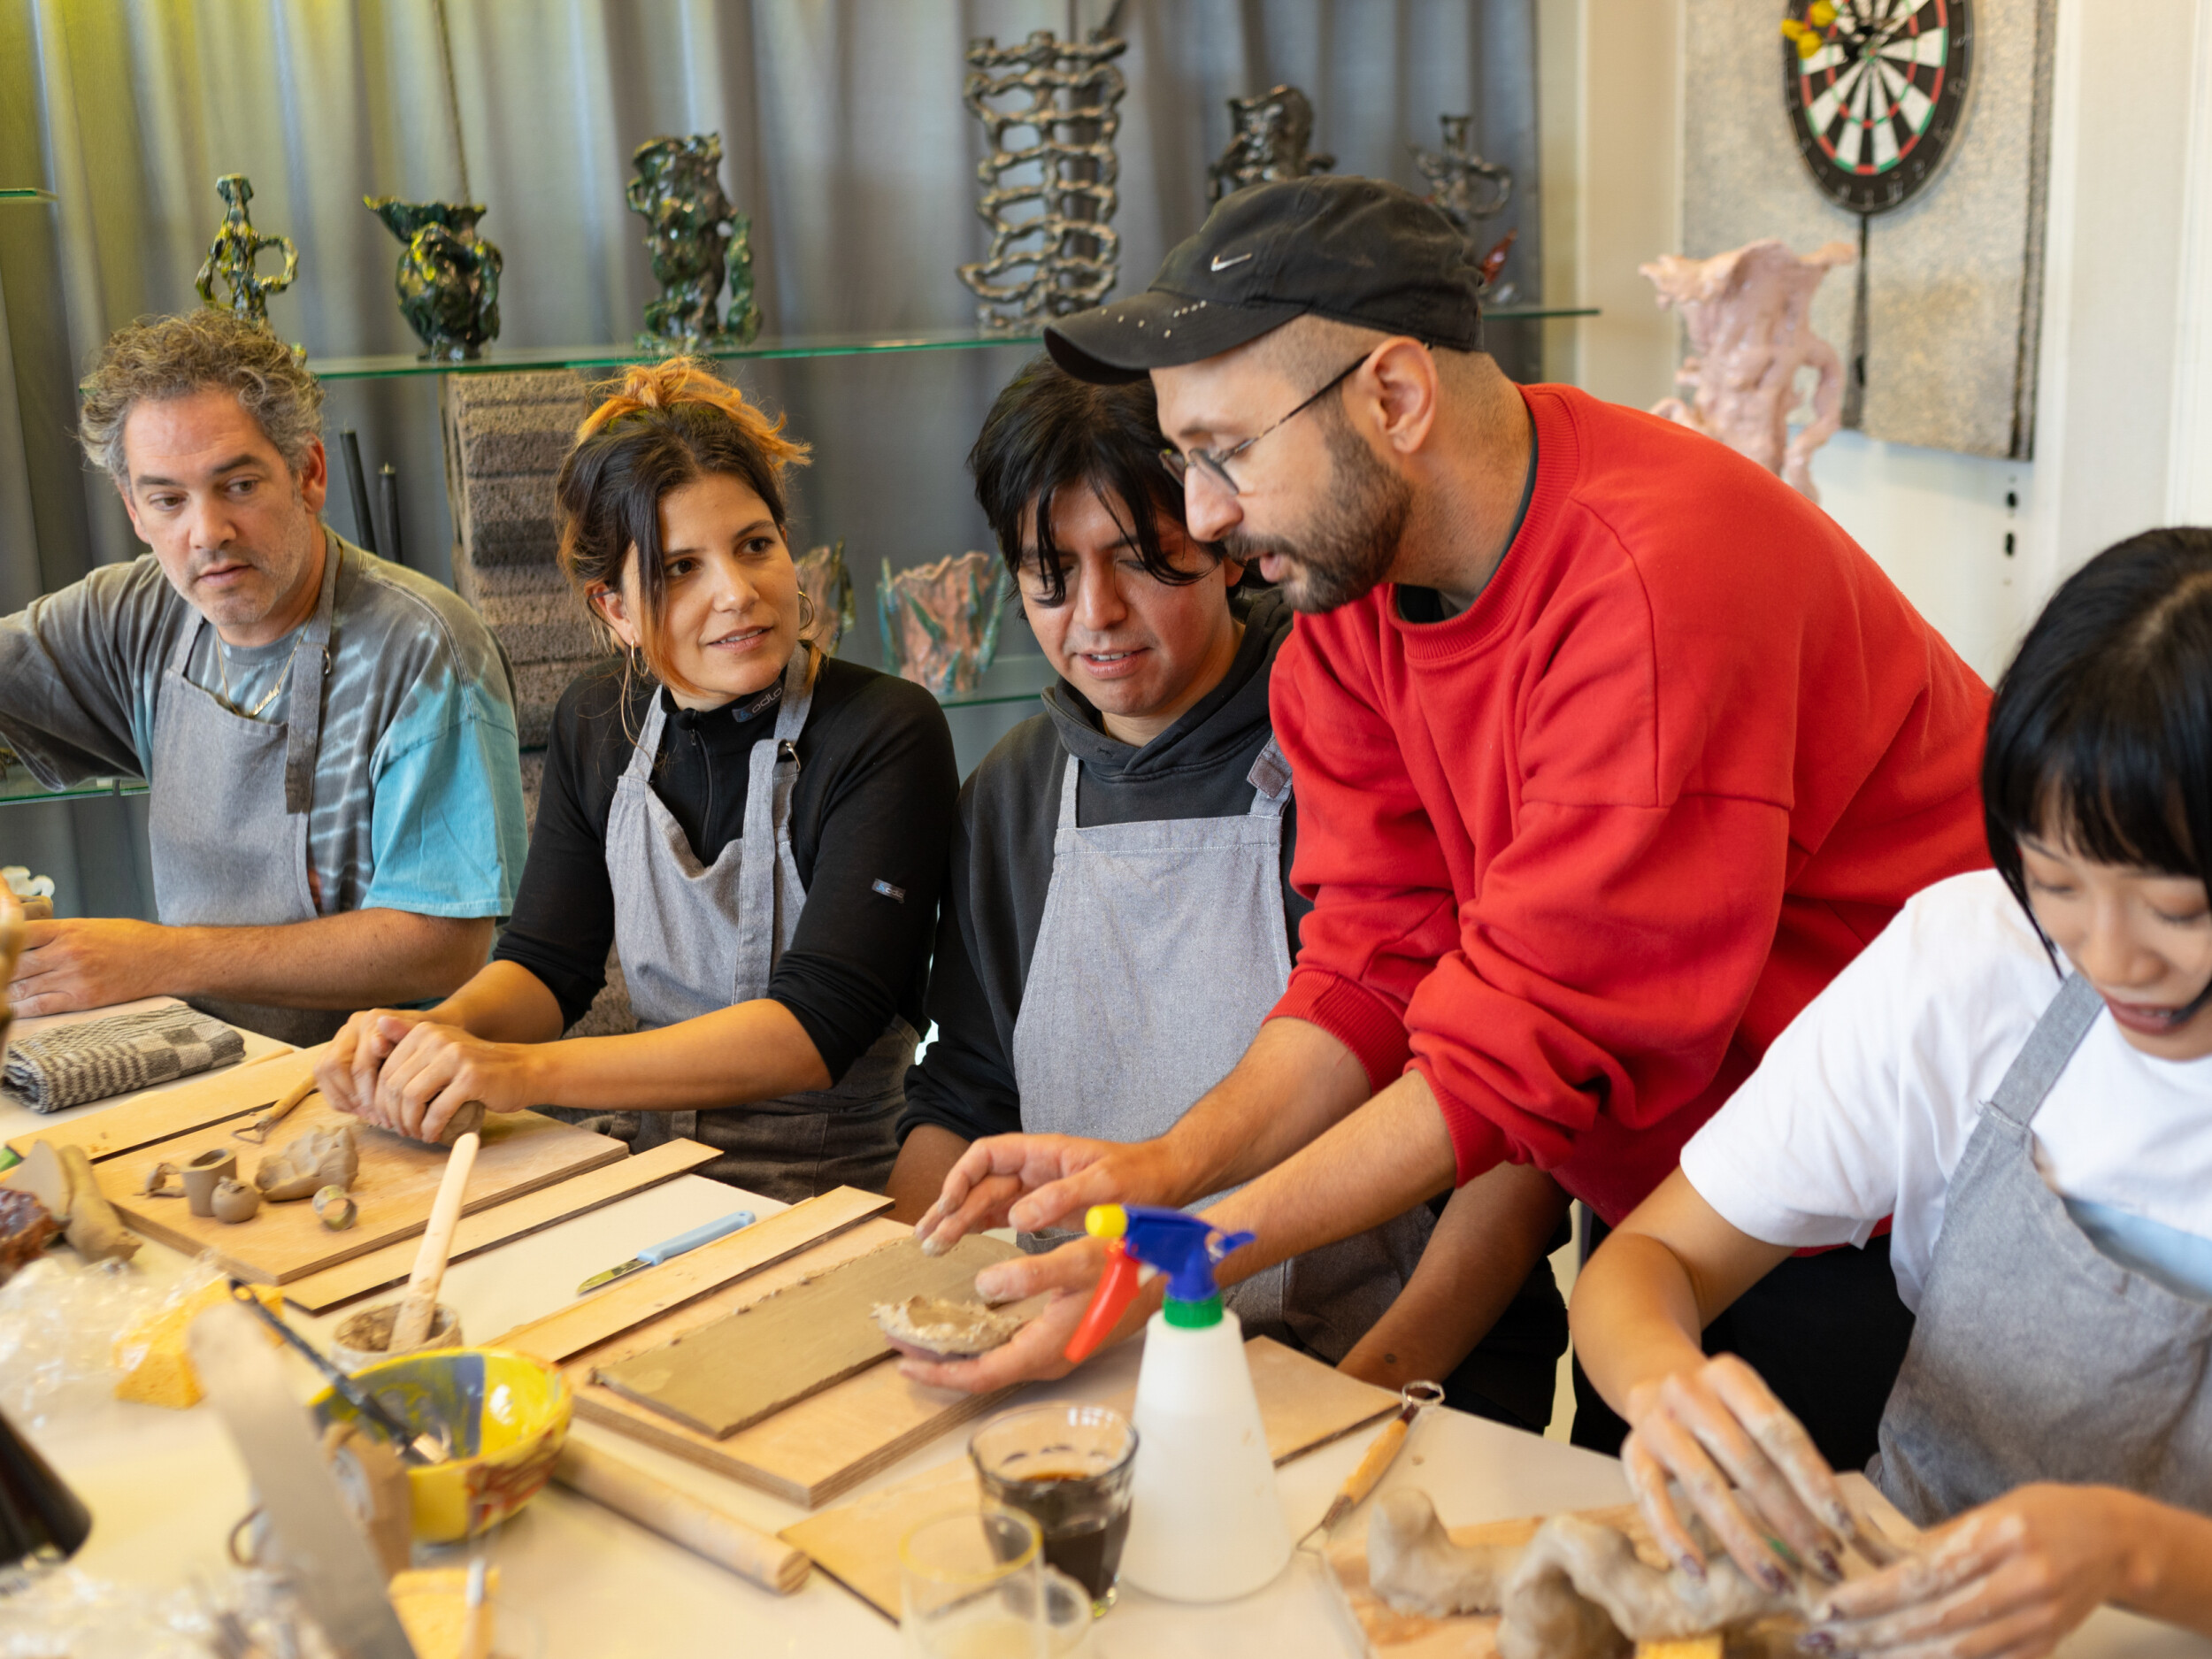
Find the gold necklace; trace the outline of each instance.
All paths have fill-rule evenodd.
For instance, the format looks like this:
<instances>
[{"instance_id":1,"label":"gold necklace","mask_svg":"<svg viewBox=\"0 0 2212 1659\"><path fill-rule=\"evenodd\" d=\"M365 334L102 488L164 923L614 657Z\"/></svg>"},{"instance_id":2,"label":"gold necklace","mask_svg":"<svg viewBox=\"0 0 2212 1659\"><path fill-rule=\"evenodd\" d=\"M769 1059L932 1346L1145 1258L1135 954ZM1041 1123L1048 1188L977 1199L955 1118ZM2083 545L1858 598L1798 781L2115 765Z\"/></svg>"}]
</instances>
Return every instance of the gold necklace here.
<instances>
[{"instance_id":1,"label":"gold necklace","mask_svg":"<svg viewBox=\"0 0 2212 1659\"><path fill-rule=\"evenodd\" d=\"M232 697L227 680L227 647L219 636L218 644L219 674L220 680L222 698L227 706L249 718L257 718L285 687L285 677L281 672L266 695L250 710L242 710Z\"/></svg>"}]
</instances>

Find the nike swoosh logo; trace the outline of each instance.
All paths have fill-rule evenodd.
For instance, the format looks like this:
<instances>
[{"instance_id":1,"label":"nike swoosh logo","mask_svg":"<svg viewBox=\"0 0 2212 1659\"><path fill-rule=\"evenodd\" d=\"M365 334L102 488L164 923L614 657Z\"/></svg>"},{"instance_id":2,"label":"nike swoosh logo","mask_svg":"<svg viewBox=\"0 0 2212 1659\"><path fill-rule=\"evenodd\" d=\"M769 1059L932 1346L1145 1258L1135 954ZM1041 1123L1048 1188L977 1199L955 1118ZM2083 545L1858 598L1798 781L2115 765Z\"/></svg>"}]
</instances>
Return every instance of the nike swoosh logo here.
<instances>
[{"instance_id":1,"label":"nike swoosh logo","mask_svg":"<svg viewBox=\"0 0 2212 1659\"><path fill-rule=\"evenodd\" d=\"M1248 251L1227 259L1217 256L1212 258L1210 268L1212 273L1218 273L1248 260L1254 257L1252 253Z\"/></svg>"}]
</instances>

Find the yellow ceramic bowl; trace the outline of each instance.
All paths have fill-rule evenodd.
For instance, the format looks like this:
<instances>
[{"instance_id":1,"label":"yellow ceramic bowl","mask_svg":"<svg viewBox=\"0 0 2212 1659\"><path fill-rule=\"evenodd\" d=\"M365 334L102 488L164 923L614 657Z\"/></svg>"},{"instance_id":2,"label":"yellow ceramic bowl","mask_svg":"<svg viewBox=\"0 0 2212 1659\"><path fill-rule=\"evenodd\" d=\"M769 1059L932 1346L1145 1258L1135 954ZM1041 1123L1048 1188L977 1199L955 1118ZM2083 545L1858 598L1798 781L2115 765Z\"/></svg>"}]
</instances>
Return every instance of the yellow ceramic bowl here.
<instances>
[{"instance_id":1,"label":"yellow ceramic bowl","mask_svg":"<svg viewBox=\"0 0 2212 1659\"><path fill-rule=\"evenodd\" d=\"M436 1430L449 1436L454 1455L445 1463L410 1469L414 1536L425 1543L449 1543L483 1532L518 1510L549 1479L570 1426L572 1393L561 1371L534 1358L503 1350L462 1348L420 1351L374 1363L351 1374L383 1405L416 1432ZM319 1425L355 1419L357 1413L332 1389L310 1402Z\"/></svg>"}]
</instances>

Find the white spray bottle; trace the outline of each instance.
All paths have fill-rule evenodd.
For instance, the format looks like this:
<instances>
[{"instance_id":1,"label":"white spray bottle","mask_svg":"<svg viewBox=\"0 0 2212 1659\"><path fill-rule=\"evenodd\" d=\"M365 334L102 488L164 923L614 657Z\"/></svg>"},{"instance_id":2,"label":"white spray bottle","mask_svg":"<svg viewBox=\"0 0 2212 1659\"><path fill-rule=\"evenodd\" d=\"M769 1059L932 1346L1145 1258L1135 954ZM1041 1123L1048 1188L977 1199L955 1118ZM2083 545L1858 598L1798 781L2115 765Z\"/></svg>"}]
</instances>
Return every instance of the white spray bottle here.
<instances>
[{"instance_id":1,"label":"white spray bottle","mask_svg":"<svg viewBox=\"0 0 2212 1659\"><path fill-rule=\"evenodd\" d=\"M1236 1314L1224 1310L1212 1273L1213 1263L1254 1239L1250 1233L1223 1233L1202 1218L1171 1209L1102 1204L1087 1211L1087 1231L1110 1241L1111 1263L1066 1354L1079 1363L1109 1334L1137 1290L1143 1263L1170 1276L1165 1305L1148 1320L1133 1414L1138 1442L1133 1480L1133 1509L1120 1576L1149 1594L1185 1602L1220 1602L1240 1597L1271 1582L1293 1552Z\"/></svg>"}]
</instances>

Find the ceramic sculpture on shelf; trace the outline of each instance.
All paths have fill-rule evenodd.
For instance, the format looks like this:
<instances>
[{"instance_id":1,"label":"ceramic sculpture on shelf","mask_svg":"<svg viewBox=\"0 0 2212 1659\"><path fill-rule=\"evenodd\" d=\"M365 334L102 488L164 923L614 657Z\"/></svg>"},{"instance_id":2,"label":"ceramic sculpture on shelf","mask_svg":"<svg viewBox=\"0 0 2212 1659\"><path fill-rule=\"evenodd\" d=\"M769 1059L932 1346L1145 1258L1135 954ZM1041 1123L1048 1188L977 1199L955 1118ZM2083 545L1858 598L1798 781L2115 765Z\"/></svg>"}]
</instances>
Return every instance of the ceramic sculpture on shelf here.
<instances>
[{"instance_id":1,"label":"ceramic sculpture on shelf","mask_svg":"<svg viewBox=\"0 0 2212 1659\"><path fill-rule=\"evenodd\" d=\"M403 246L395 277L402 313L424 345L423 358L454 360L474 359L499 333L498 290L503 262L498 246L478 236L476 226L486 207L478 204L405 203L392 197L363 199Z\"/></svg>"},{"instance_id":2,"label":"ceramic sculpture on shelf","mask_svg":"<svg viewBox=\"0 0 2212 1659\"><path fill-rule=\"evenodd\" d=\"M285 291L296 279L298 263L297 248L288 236L259 234L251 224L249 205L253 191L246 174L227 174L217 179L216 189L227 206L223 222L196 278L196 289L204 303L218 310L226 306L235 315L265 329L268 326L266 296ZM254 271L257 255L267 250L280 250L285 257L281 273L262 276ZM219 280L228 288L227 301L218 301L213 290Z\"/></svg>"},{"instance_id":3,"label":"ceramic sculpture on shelf","mask_svg":"<svg viewBox=\"0 0 2212 1659\"><path fill-rule=\"evenodd\" d=\"M1048 31L1033 32L1023 45L1002 48L990 37L969 44L963 100L985 127L989 152L977 168L983 191L977 210L992 234L985 260L959 267L960 279L979 296L978 324L986 330L1032 330L1047 319L1095 306L1112 289L1118 276L1119 241L1110 223L1118 207L1116 140L1126 80L1111 60L1125 51L1127 42L1111 36L1115 18L1084 42L1062 41Z\"/></svg>"},{"instance_id":4,"label":"ceramic sculpture on shelf","mask_svg":"<svg viewBox=\"0 0 2212 1659\"><path fill-rule=\"evenodd\" d=\"M723 154L719 133L655 137L634 151L634 177L626 188L627 204L648 223L646 243L662 294L645 306L645 330L636 337L640 347L666 353L752 342L759 331L762 315L754 301L749 217L735 210L718 180ZM731 288L726 319L721 305L725 280Z\"/></svg>"},{"instance_id":5,"label":"ceramic sculpture on shelf","mask_svg":"<svg viewBox=\"0 0 2212 1659\"><path fill-rule=\"evenodd\" d=\"M1435 153L1409 145L1417 169L1431 186L1424 199L1441 210L1471 241L1477 235L1480 221L1501 213L1511 200L1513 180L1509 168L1484 160L1470 143L1471 115L1441 115L1442 149ZM1496 278L1517 234L1510 231L1483 257L1485 298L1502 303L1512 298L1511 286L1498 287Z\"/></svg>"},{"instance_id":6,"label":"ceramic sculpture on shelf","mask_svg":"<svg viewBox=\"0 0 2212 1659\"><path fill-rule=\"evenodd\" d=\"M807 603L810 622L803 632L828 655L834 655L844 634L853 626L856 619L854 585L844 558L844 542L841 538L836 543L812 548L796 560L801 591Z\"/></svg>"},{"instance_id":7,"label":"ceramic sculpture on shelf","mask_svg":"<svg viewBox=\"0 0 2212 1659\"><path fill-rule=\"evenodd\" d=\"M1248 185L1302 178L1334 168L1335 157L1310 150L1316 119L1310 100L1300 88L1284 83L1255 96L1229 98L1233 135L1225 151L1208 167L1208 200L1210 204Z\"/></svg>"},{"instance_id":8,"label":"ceramic sculpture on shelf","mask_svg":"<svg viewBox=\"0 0 2212 1659\"><path fill-rule=\"evenodd\" d=\"M1702 260L1670 254L1639 268L1657 289L1657 303L1681 311L1694 355L1686 357L1676 379L1692 396L1663 399L1650 411L1713 436L1769 469L1815 503L1820 498L1809 473L1810 457L1839 428L1844 383L1842 363L1833 346L1812 332L1809 319L1812 297L1829 270L1854 261L1851 244L1837 240L1801 258L1778 240L1767 239ZM1817 373L1809 420L1793 439L1788 434L1788 418L1800 405L1799 371L1807 367Z\"/></svg>"},{"instance_id":9,"label":"ceramic sculpture on shelf","mask_svg":"<svg viewBox=\"0 0 2212 1659\"><path fill-rule=\"evenodd\" d=\"M971 551L894 573L885 559L878 597L886 663L902 676L941 695L974 690L995 656L1002 612L1011 593L1011 579L1002 560L991 553Z\"/></svg>"}]
</instances>

